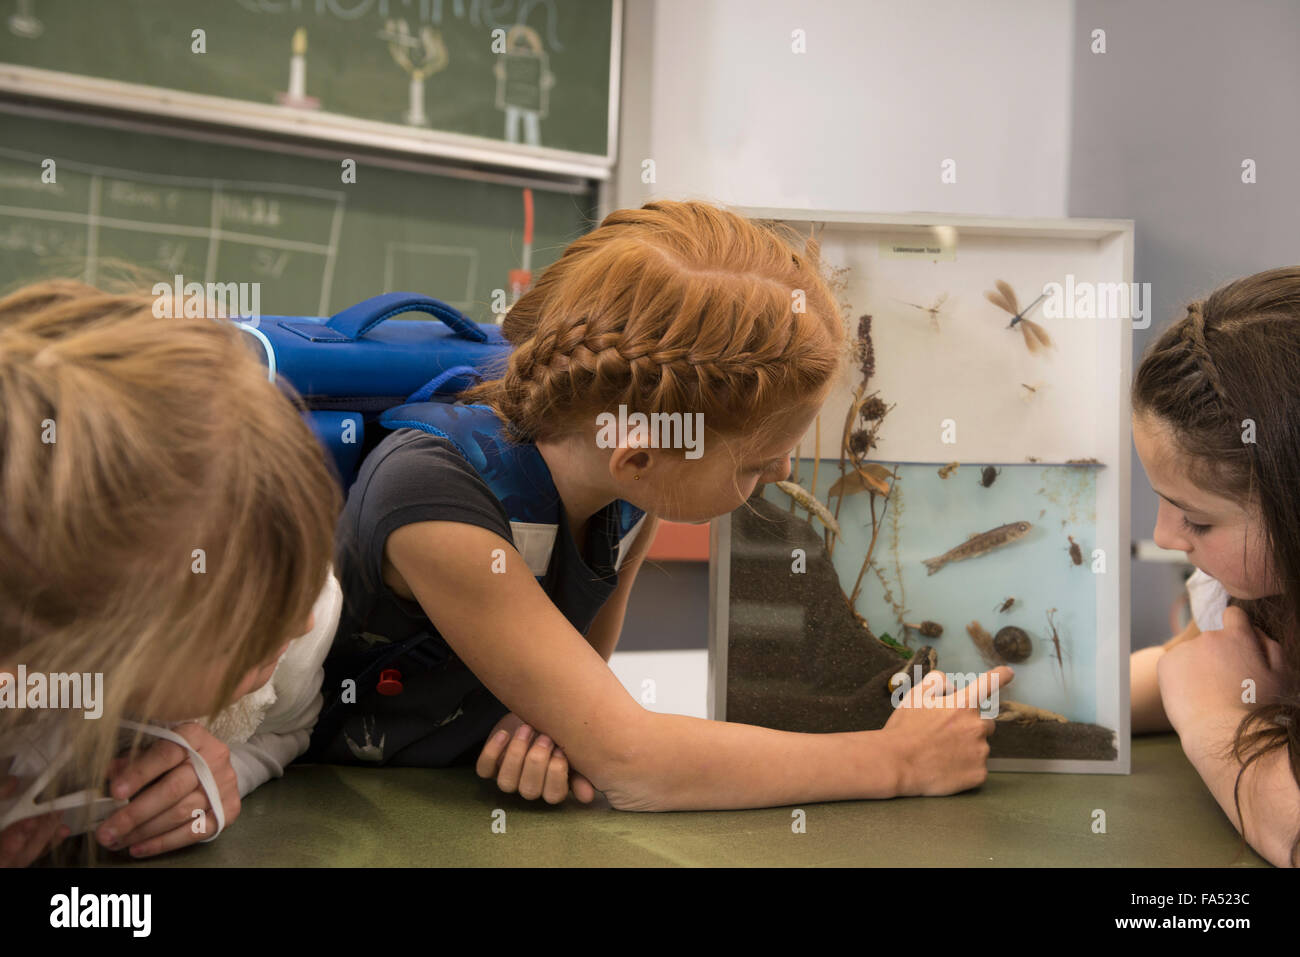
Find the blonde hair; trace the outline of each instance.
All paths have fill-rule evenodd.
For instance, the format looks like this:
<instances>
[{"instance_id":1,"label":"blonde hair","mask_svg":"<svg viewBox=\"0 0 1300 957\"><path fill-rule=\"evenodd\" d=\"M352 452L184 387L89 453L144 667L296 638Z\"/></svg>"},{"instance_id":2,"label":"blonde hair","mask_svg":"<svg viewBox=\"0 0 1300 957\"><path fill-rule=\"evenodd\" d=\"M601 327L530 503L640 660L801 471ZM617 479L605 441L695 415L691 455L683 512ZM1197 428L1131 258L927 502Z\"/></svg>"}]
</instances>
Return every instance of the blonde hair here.
<instances>
[{"instance_id":1,"label":"blonde hair","mask_svg":"<svg viewBox=\"0 0 1300 957\"><path fill-rule=\"evenodd\" d=\"M817 395L834 377L845 355L844 321L820 269L816 242L800 240L791 230L761 225L730 211L701 202L660 201L611 213L597 229L569 245L562 255L510 309L502 333L515 347L499 377L462 392L461 400L489 405L514 429L516 439L535 441L572 431L598 413L625 405L630 413L703 413L706 428L727 435L757 435L764 421L796 401Z\"/></svg>"},{"instance_id":2,"label":"blonde hair","mask_svg":"<svg viewBox=\"0 0 1300 957\"><path fill-rule=\"evenodd\" d=\"M79 786L101 782L118 743L117 722L129 713L146 719L189 668L220 668L217 710L228 704L247 671L267 661L306 619L327 575L341 494L318 443L291 401L276 388L233 324L204 318L156 318L150 296L106 293L72 280L51 280L21 289L0 301L0 663L26 665L29 673L103 673L103 717L88 721L81 712L0 710L0 736L9 737L21 722L76 748Z\"/></svg>"}]
</instances>

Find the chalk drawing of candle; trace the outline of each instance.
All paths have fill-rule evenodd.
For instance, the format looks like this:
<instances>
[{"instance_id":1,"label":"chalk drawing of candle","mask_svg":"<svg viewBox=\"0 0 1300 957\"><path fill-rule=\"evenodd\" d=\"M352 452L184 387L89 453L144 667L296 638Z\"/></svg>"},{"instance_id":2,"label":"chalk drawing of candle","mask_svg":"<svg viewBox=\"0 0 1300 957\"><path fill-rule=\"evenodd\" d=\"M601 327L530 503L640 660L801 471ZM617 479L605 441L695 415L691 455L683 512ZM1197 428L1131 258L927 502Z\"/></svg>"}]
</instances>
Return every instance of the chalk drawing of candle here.
<instances>
[{"instance_id":1,"label":"chalk drawing of candle","mask_svg":"<svg viewBox=\"0 0 1300 957\"><path fill-rule=\"evenodd\" d=\"M9 30L14 34L21 37L34 39L40 36L44 30L44 25L32 12L32 0L17 0L16 11L8 18L7 23Z\"/></svg>"},{"instance_id":2,"label":"chalk drawing of candle","mask_svg":"<svg viewBox=\"0 0 1300 957\"><path fill-rule=\"evenodd\" d=\"M409 108L404 120L411 126L430 126L424 110L424 79L446 68L448 61L448 52L440 34L427 25L422 27L418 35L412 34L405 20L387 20L385 29L378 36L387 43L391 57L410 75L409 98Z\"/></svg>"},{"instance_id":3,"label":"chalk drawing of candle","mask_svg":"<svg viewBox=\"0 0 1300 957\"><path fill-rule=\"evenodd\" d=\"M315 109L319 107L319 99L306 95L306 62L307 36L305 28L299 27L293 35L289 85L288 92L276 93L276 100L282 105L305 109Z\"/></svg>"}]
</instances>

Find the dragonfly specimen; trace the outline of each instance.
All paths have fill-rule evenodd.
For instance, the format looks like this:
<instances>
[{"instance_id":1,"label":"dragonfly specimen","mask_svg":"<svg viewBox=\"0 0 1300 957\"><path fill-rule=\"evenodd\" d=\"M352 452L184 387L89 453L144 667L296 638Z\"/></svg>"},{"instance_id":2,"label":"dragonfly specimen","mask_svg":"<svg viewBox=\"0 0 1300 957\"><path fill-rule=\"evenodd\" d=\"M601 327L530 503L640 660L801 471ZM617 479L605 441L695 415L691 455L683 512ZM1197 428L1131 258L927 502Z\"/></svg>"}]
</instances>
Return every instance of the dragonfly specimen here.
<instances>
[{"instance_id":1,"label":"dragonfly specimen","mask_svg":"<svg viewBox=\"0 0 1300 957\"><path fill-rule=\"evenodd\" d=\"M1011 285L1001 280L995 281L996 289L986 292L986 298L992 303L1013 316L1008 328L1013 328L1019 325L1027 349L1032 353L1037 353L1052 345L1051 338L1043 327L1025 317L1048 295L1045 291L1028 306L1022 310L1018 306L1017 298Z\"/></svg>"},{"instance_id":2,"label":"dragonfly specimen","mask_svg":"<svg viewBox=\"0 0 1300 957\"><path fill-rule=\"evenodd\" d=\"M945 292L940 294L929 307L903 300L896 300L902 303L922 311L926 313L930 316L932 328L938 331L939 327L938 319L940 311L948 298L948 293Z\"/></svg>"}]
</instances>

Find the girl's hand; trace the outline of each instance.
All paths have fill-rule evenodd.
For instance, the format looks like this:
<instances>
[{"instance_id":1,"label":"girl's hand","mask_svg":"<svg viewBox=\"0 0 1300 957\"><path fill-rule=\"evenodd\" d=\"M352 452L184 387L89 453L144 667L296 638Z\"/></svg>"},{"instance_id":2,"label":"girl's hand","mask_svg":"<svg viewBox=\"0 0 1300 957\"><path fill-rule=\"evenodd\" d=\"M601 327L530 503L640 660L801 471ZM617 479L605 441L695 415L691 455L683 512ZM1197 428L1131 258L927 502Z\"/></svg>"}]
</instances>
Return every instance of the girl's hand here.
<instances>
[{"instance_id":1,"label":"girl's hand","mask_svg":"<svg viewBox=\"0 0 1300 957\"><path fill-rule=\"evenodd\" d=\"M132 857L149 857L205 840L215 828L215 816L185 750L171 741L157 740L140 755L116 759L108 772L112 797L129 798L129 804L107 819L95 833L101 844L110 849L129 848ZM227 828L237 818L241 807L238 783L227 746L197 723L187 723L171 729L182 737L204 758L218 785ZM203 816L193 815L195 810L203 811Z\"/></svg>"},{"instance_id":2,"label":"girl's hand","mask_svg":"<svg viewBox=\"0 0 1300 957\"><path fill-rule=\"evenodd\" d=\"M516 792L530 801L540 796L553 805L563 802L572 787L572 793L581 803L591 803L597 791L587 779L575 771L571 773L564 753L544 734L533 741L534 730L515 714L509 712L495 726L477 762L476 771L481 778L497 777L499 788L508 794Z\"/></svg>"},{"instance_id":3,"label":"girl's hand","mask_svg":"<svg viewBox=\"0 0 1300 957\"><path fill-rule=\"evenodd\" d=\"M987 778L987 760L990 749L987 739L995 731L995 716L981 717L981 704L977 699L978 684L957 691L942 671L930 671L918 686L911 689L887 721L883 730L891 734L896 743L899 764L897 796L921 795L926 796L948 795L981 785ZM990 671L986 690L992 690L994 678L999 689L1009 684L1015 674L1010 668L1003 666Z\"/></svg>"},{"instance_id":4,"label":"girl's hand","mask_svg":"<svg viewBox=\"0 0 1300 957\"><path fill-rule=\"evenodd\" d=\"M69 830L63 823L63 813L57 811L49 814L20 820L0 831L0 867L25 867L41 857L68 836ZM12 796L19 786L19 779L5 775L0 777L0 798Z\"/></svg>"},{"instance_id":5,"label":"girl's hand","mask_svg":"<svg viewBox=\"0 0 1300 957\"><path fill-rule=\"evenodd\" d=\"M1168 649L1160 658L1157 668L1161 699L1172 726L1181 736L1208 721L1226 726L1218 731L1231 731L1244 713L1253 709L1255 705L1271 703L1282 691L1280 646L1254 629L1244 611L1234 605L1224 610L1222 630L1204 633ZM1254 680L1254 701L1243 701L1246 679Z\"/></svg>"}]
</instances>

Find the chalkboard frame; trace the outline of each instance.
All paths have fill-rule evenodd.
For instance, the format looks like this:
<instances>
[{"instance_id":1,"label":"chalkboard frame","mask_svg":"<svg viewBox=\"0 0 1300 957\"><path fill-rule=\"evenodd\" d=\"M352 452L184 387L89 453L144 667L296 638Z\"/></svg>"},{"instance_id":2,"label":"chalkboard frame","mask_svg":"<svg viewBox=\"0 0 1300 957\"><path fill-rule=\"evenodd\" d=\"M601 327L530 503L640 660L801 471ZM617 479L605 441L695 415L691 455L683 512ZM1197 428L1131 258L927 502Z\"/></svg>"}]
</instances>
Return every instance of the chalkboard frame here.
<instances>
[{"instance_id":1,"label":"chalkboard frame","mask_svg":"<svg viewBox=\"0 0 1300 957\"><path fill-rule=\"evenodd\" d=\"M617 151L621 65L623 0L611 0L610 69L606 149L603 155L510 143L485 137L434 130L426 130L321 111L306 111L230 98L182 91L0 62L0 94L72 103L83 107L145 115L198 125L332 143L453 160L460 163L578 177L602 181L609 180Z\"/></svg>"}]
</instances>

